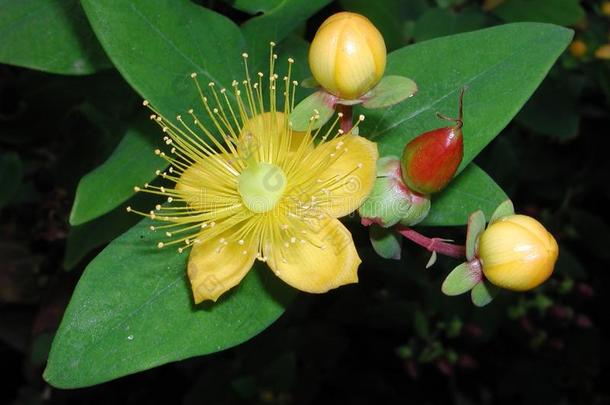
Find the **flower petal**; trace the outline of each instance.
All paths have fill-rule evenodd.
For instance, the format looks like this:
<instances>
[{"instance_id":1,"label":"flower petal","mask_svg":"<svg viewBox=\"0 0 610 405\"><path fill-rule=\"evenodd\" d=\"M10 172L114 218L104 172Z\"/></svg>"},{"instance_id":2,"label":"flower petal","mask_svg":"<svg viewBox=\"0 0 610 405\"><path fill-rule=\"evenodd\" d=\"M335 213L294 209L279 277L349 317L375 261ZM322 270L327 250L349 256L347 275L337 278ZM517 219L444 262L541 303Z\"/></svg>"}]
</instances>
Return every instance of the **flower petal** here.
<instances>
[{"instance_id":1,"label":"flower petal","mask_svg":"<svg viewBox=\"0 0 610 405\"><path fill-rule=\"evenodd\" d=\"M265 253L268 260L268 264L278 277L290 285L302 291L313 293L322 293L345 284L355 283L358 281L357 270L361 261L356 250L351 234L338 219L330 219L320 223L320 228L311 230L304 235L305 239L298 240L287 247L279 246L272 246L267 248Z\"/></svg>"},{"instance_id":2,"label":"flower petal","mask_svg":"<svg viewBox=\"0 0 610 405\"><path fill-rule=\"evenodd\" d=\"M218 154L203 158L201 157L181 174L176 184L176 189L190 206L195 208L218 207L230 200L235 202L238 197L236 180L238 171L238 166L233 155L223 154Z\"/></svg>"},{"instance_id":3,"label":"flower petal","mask_svg":"<svg viewBox=\"0 0 610 405\"><path fill-rule=\"evenodd\" d=\"M329 168L325 169L321 178L324 181L328 181L332 183L327 187L330 191L330 201L322 208L327 215L336 218L347 215L359 208L371 192L376 178L376 163L378 156L377 144L360 136L348 134L337 138L319 147L322 153L328 153L333 150L341 151L341 147L347 149Z\"/></svg>"},{"instance_id":4,"label":"flower petal","mask_svg":"<svg viewBox=\"0 0 610 405\"><path fill-rule=\"evenodd\" d=\"M273 143L274 148L278 148L282 139L287 136L286 132L288 127L285 114L280 112L272 113L267 112L257 115L247 120L244 124L240 132L239 147L240 155L244 158L246 158L255 152L258 148L265 147L269 141ZM296 152L301 144L307 139L308 142L307 149L311 149L314 145L310 140L310 135L305 132L292 131L291 142L288 148L288 152ZM273 122L272 116L275 116L275 122Z\"/></svg>"},{"instance_id":5,"label":"flower petal","mask_svg":"<svg viewBox=\"0 0 610 405\"><path fill-rule=\"evenodd\" d=\"M195 303L199 303L205 300L216 301L222 294L238 284L252 267L257 252L252 243L247 242L242 245L230 237L236 234L234 228L218 236L201 243L193 245L188 262L188 275L191 285Z\"/></svg>"}]
</instances>

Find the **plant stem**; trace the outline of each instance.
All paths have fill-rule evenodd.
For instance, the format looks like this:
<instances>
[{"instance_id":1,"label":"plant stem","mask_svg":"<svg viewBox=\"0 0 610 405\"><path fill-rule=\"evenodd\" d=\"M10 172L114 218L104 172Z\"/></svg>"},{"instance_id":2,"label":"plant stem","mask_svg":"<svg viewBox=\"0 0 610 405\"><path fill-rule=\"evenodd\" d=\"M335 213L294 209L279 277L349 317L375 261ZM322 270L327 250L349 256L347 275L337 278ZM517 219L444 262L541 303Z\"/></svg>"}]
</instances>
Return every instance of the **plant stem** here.
<instances>
[{"instance_id":1,"label":"plant stem","mask_svg":"<svg viewBox=\"0 0 610 405\"><path fill-rule=\"evenodd\" d=\"M399 233L408 239L432 252L435 252L447 256L457 258L465 258L465 246L448 243L439 238L429 238L408 227L397 226L396 229Z\"/></svg>"},{"instance_id":2,"label":"plant stem","mask_svg":"<svg viewBox=\"0 0 610 405\"><path fill-rule=\"evenodd\" d=\"M337 104L338 109L343 115L340 120L340 127L346 135L352 128L353 126L353 109L351 105L345 105Z\"/></svg>"}]
</instances>

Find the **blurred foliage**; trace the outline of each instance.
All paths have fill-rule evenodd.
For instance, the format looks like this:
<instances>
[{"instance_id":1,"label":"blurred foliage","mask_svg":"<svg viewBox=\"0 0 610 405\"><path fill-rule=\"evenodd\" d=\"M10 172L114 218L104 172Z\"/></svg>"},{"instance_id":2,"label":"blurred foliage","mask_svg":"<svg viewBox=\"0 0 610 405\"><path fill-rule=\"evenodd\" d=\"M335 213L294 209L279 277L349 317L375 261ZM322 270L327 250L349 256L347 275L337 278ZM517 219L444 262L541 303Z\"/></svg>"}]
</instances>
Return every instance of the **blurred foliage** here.
<instances>
[{"instance_id":1,"label":"blurred foliage","mask_svg":"<svg viewBox=\"0 0 610 405\"><path fill-rule=\"evenodd\" d=\"M0 60L10 53L33 59L14 64L56 73L97 73L82 77L53 75L0 64L0 347L4 379L0 402L19 404L128 403L242 403L291 404L336 402L493 404L601 404L610 401L608 389L608 315L604 290L610 284L606 270L610 256L610 219L604 209L610 202L610 164L604 142L610 120L610 62L595 55L599 48L610 41L610 17L602 13L602 1L450 0L400 0L313 2L309 14L301 14L283 31L287 37L294 28L309 40L324 17L342 8L363 13L379 26L390 50L431 38L516 21L543 21L575 27L576 41L511 124L474 160L509 194L520 211L540 218L556 237L562 249L553 280L528 294L501 293L486 309L473 309L467 296L452 298L439 294L440 283L455 263L441 259L431 270L424 270L429 255L405 241L399 262L374 256L365 229L353 235L371 258L360 267L360 283L322 296L300 295L279 321L246 344L223 352L174 363L91 388L63 392L46 385L41 377L50 343L79 276L101 247L128 229L135 222L118 207L131 197L128 193L107 197L101 184L98 212L89 218L73 205L79 189L102 171L112 172L113 156L139 148L151 148L149 134L138 130L141 117L140 98L102 55L77 2L56 0L25 19L9 20L7 10L21 2L0 0L0 30L15 24L23 31L16 38L2 37ZM201 4L224 14L237 23L255 26L254 14L271 28L277 1L201 0ZM85 65L64 55L59 66L37 49L20 52L20 40L37 38L40 33L40 49L51 49L54 43L72 44L70 52L86 51ZM49 12L60 13L62 21L74 21L74 29L55 34L57 19ZM463 239L462 229L434 228L423 231ZM146 73L156 81L155 70L172 69L171 60ZM290 49L303 49L302 39L294 37ZM131 84L141 92L137 76L145 73L133 72ZM167 100L167 109L180 107L179 101ZM112 40L112 46L124 46L127 53L131 45ZM23 2L20 7L36 7L36 1ZM158 12L171 3L158 1ZM59 70L77 66L88 70ZM441 65L444 55L435 55Z\"/></svg>"}]
</instances>

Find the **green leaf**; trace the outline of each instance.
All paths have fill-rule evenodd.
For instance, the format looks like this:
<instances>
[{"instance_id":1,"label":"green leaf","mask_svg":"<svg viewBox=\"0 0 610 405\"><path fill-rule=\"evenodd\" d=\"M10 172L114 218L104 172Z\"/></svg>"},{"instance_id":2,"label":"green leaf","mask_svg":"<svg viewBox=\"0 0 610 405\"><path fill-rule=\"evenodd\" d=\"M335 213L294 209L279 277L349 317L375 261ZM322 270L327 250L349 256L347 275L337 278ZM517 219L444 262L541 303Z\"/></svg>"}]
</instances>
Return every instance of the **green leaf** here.
<instances>
[{"instance_id":1,"label":"green leaf","mask_svg":"<svg viewBox=\"0 0 610 405\"><path fill-rule=\"evenodd\" d=\"M261 70L264 65L266 68L269 52L269 43L274 42L278 43L298 28L301 23L305 23L307 19L323 7L330 3L332 0L285 0L281 1L276 1L276 6L271 9L266 11L263 15L255 17L245 22L242 27L243 34L247 41L253 57L253 64L256 70ZM298 60L299 63L307 64L307 60Z\"/></svg>"},{"instance_id":2,"label":"green leaf","mask_svg":"<svg viewBox=\"0 0 610 405\"><path fill-rule=\"evenodd\" d=\"M0 154L0 208L9 203L16 193L21 183L23 171L23 166L21 160L17 154L14 153Z\"/></svg>"},{"instance_id":3,"label":"green leaf","mask_svg":"<svg viewBox=\"0 0 610 405\"><path fill-rule=\"evenodd\" d=\"M374 224L369 227L369 233L372 246L376 253L380 256L386 259L392 259L399 260L401 256L402 238L401 236L391 229L385 228Z\"/></svg>"},{"instance_id":4,"label":"green leaf","mask_svg":"<svg viewBox=\"0 0 610 405\"><path fill-rule=\"evenodd\" d=\"M65 269L69 270L76 266L89 253L94 249L102 245L111 241L125 232L142 219L139 216L126 211L126 206L153 208L159 201L157 196L141 193L135 196L111 211L91 221L75 226L71 226L68 235L66 243L66 251L64 256L63 265Z\"/></svg>"},{"instance_id":5,"label":"green leaf","mask_svg":"<svg viewBox=\"0 0 610 405\"><path fill-rule=\"evenodd\" d=\"M433 226L462 225L466 224L470 213L480 209L489 217L498 205L508 198L503 190L480 168L474 164L470 164L460 175L453 180L447 188L437 195L433 195L431 211L421 225Z\"/></svg>"},{"instance_id":6,"label":"green leaf","mask_svg":"<svg viewBox=\"0 0 610 405\"><path fill-rule=\"evenodd\" d=\"M463 170L470 162L511 120L535 90L555 61L569 43L574 33L570 30L552 25L531 23L517 23L427 41L403 48L390 54L388 58L387 74L395 74L410 77L418 84L419 92L415 97L383 111L367 111L367 119L361 125L360 133L379 143L380 155L399 155L406 143L423 132L446 125L436 117L436 111L450 116L457 115L459 89L467 85L469 89L464 98L464 157L459 170Z\"/></svg>"},{"instance_id":7,"label":"green leaf","mask_svg":"<svg viewBox=\"0 0 610 405\"><path fill-rule=\"evenodd\" d=\"M110 157L102 164L82 178L78 185L69 221L73 225L79 225L92 220L111 211L115 208L129 199L134 193L134 186L140 186L156 177L155 170L161 170L166 166L166 162L154 154L156 139L161 137L161 131L147 119L141 117L130 125L123 138Z\"/></svg>"},{"instance_id":8,"label":"green leaf","mask_svg":"<svg viewBox=\"0 0 610 405\"><path fill-rule=\"evenodd\" d=\"M0 30L2 37L0 44L0 62L60 74L88 74L111 66L91 29L77 0L3 0L0 5Z\"/></svg>"},{"instance_id":9,"label":"green leaf","mask_svg":"<svg viewBox=\"0 0 610 405\"><path fill-rule=\"evenodd\" d=\"M483 212L478 209L469 216L467 233L466 244L466 257L468 261L472 260L474 258L475 254L477 240L479 236L485 228L486 222L486 218Z\"/></svg>"},{"instance_id":10,"label":"green leaf","mask_svg":"<svg viewBox=\"0 0 610 405\"><path fill-rule=\"evenodd\" d=\"M520 0L507 0L491 11L498 17L508 22L531 21L541 22L562 25L573 25L577 23L585 17L585 13L583 9L580 5L580 0L564 0L542 1Z\"/></svg>"},{"instance_id":11,"label":"green leaf","mask_svg":"<svg viewBox=\"0 0 610 405\"><path fill-rule=\"evenodd\" d=\"M515 213L513 204L511 200L506 200L499 205L493 213L489 221L489 223L491 223L499 219L510 215L514 215L514 213Z\"/></svg>"},{"instance_id":12,"label":"green leaf","mask_svg":"<svg viewBox=\"0 0 610 405\"><path fill-rule=\"evenodd\" d=\"M475 285L471 292L471 299L474 305L478 307L483 307L490 303L497 294L499 292L499 288L488 282L484 280Z\"/></svg>"},{"instance_id":13,"label":"green leaf","mask_svg":"<svg viewBox=\"0 0 610 405\"><path fill-rule=\"evenodd\" d=\"M193 108L197 112L200 105L199 96L189 74L196 72L204 88L210 80L217 83L219 87L231 88L231 81L245 76L240 58L241 53L246 50L246 44L238 27L227 18L187 0L160 0L153 3L147 0L108 0L104 1L82 0L82 4L96 34L107 54L124 77L144 98L149 99L156 109L169 118Z\"/></svg>"},{"instance_id":14,"label":"green leaf","mask_svg":"<svg viewBox=\"0 0 610 405\"><path fill-rule=\"evenodd\" d=\"M186 275L186 254L179 255L174 249L158 249L154 246L164 235L149 230L151 220L145 219L113 242L89 264L78 284L54 340L44 377L51 385L61 388L75 388L93 385L170 362L219 351L236 345L258 334L278 318L295 293L262 265L256 265L240 285L213 304L194 306L192 296Z\"/></svg>"},{"instance_id":15,"label":"green leaf","mask_svg":"<svg viewBox=\"0 0 610 405\"><path fill-rule=\"evenodd\" d=\"M288 63L285 63L289 57L296 61L291 66L291 79L298 81L303 79L311 75L307 61L309 43L297 35L290 35L281 42L277 44L276 52L280 58L276 65L276 70L279 77L284 77L287 73ZM294 94L296 103L312 93L312 90L297 86L296 90ZM283 99L277 99L278 108L283 108ZM262 69L269 70L266 64ZM265 99L267 99L267 94L265 94Z\"/></svg>"},{"instance_id":16,"label":"green leaf","mask_svg":"<svg viewBox=\"0 0 610 405\"><path fill-rule=\"evenodd\" d=\"M481 281L481 271L474 271L466 261L453 269L445 279L441 287L443 294L450 296L454 296L462 294L470 290Z\"/></svg>"},{"instance_id":17,"label":"green leaf","mask_svg":"<svg viewBox=\"0 0 610 405\"><path fill-rule=\"evenodd\" d=\"M331 119L335 111L333 107L334 102L332 97L334 97L323 91L317 91L307 97L298 104L295 107L290 116L290 120L293 130L298 131L305 131L309 128L316 129L322 126ZM317 111L319 118L311 123L311 118L315 115L315 111Z\"/></svg>"},{"instance_id":18,"label":"green leaf","mask_svg":"<svg viewBox=\"0 0 610 405\"><path fill-rule=\"evenodd\" d=\"M458 12L448 9L432 8L421 15L415 23L413 34L415 41L419 42L435 38L474 30L482 28L486 25L486 17L484 13L480 11L479 6L472 6Z\"/></svg>"},{"instance_id":19,"label":"green leaf","mask_svg":"<svg viewBox=\"0 0 610 405\"><path fill-rule=\"evenodd\" d=\"M281 3L285 0L223 0L234 8L238 10L246 12L252 14L262 13L266 13L277 7L278 3Z\"/></svg>"},{"instance_id":20,"label":"green leaf","mask_svg":"<svg viewBox=\"0 0 610 405\"><path fill-rule=\"evenodd\" d=\"M364 96L363 107L370 109L388 107L398 103L414 95L418 90L417 85L414 81L408 78L400 76L384 76L378 84L368 93Z\"/></svg>"}]
</instances>

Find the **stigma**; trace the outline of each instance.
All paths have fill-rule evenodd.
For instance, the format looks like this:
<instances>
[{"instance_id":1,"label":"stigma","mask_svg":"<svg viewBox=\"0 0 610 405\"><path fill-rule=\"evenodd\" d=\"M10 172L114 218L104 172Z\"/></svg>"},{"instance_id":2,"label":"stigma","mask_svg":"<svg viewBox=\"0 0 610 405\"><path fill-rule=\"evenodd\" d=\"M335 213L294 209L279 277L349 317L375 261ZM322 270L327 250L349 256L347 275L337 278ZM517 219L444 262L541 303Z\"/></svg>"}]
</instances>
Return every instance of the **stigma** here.
<instances>
[{"instance_id":1,"label":"stigma","mask_svg":"<svg viewBox=\"0 0 610 405\"><path fill-rule=\"evenodd\" d=\"M245 206L251 211L255 213L264 213L272 210L280 200L284 193L287 181L286 176L282 169L274 164L262 162L253 162L247 166L239 176L237 186L238 191Z\"/></svg>"}]
</instances>

